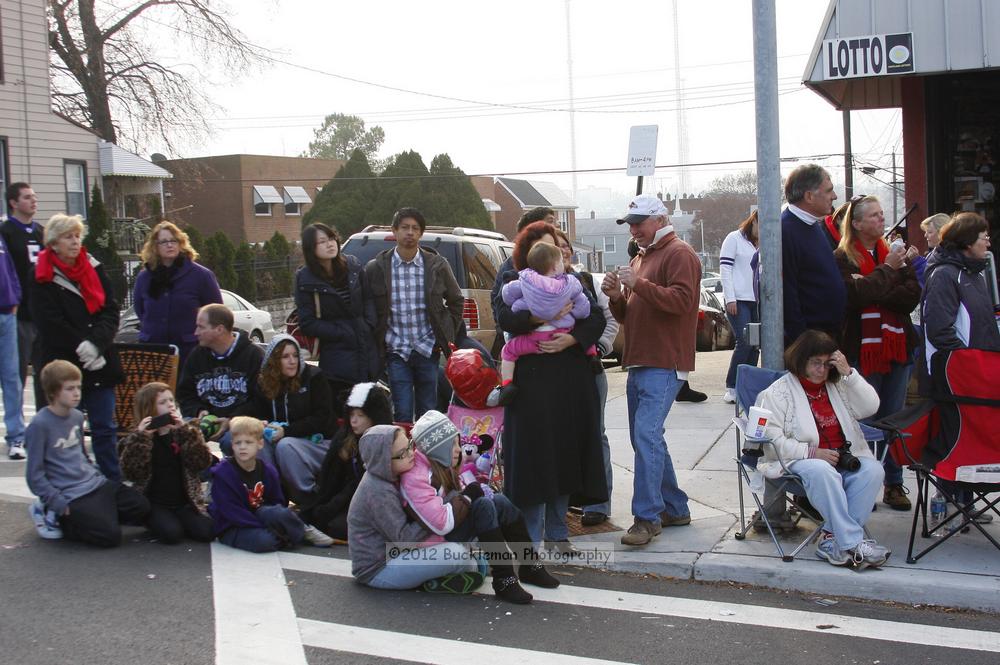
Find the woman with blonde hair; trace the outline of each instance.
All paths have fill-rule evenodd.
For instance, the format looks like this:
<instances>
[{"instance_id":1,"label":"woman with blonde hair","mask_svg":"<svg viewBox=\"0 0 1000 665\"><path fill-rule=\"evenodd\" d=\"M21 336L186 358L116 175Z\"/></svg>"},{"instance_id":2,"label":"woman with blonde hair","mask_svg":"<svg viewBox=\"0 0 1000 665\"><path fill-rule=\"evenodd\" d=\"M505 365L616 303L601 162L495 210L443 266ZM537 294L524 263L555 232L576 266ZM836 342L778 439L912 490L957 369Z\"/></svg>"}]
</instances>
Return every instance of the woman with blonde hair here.
<instances>
[{"instance_id":1,"label":"woman with blonde hair","mask_svg":"<svg viewBox=\"0 0 1000 665\"><path fill-rule=\"evenodd\" d=\"M938 213L925 219L920 223L920 227L924 234L928 249L927 256L918 256L913 259L913 265L916 272L918 281L922 290L925 285L925 273L928 260L932 252L937 248L940 243L940 233L943 228L952 218L943 213Z\"/></svg>"},{"instance_id":2,"label":"woman with blonde hair","mask_svg":"<svg viewBox=\"0 0 1000 665\"><path fill-rule=\"evenodd\" d=\"M121 481L121 476L116 448L115 401L114 388L124 376L113 344L119 321L119 308L103 266L87 252L81 241L85 230L82 216L58 214L51 217L45 228L45 249L38 254L31 294L32 317L38 330L41 367L56 359L68 361L80 368L82 375L82 393L79 408L86 412L90 427L93 452L101 472L110 480Z\"/></svg>"},{"instance_id":3,"label":"woman with blonde hair","mask_svg":"<svg viewBox=\"0 0 1000 665\"><path fill-rule=\"evenodd\" d=\"M133 306L140 323L139 341L147 343L173 344L179 348L181 367L189 352L198 343L194 333L197 312L203 305L222 302L221 291L213 272L197 263L198 253L190 244L188 235L170 221L161 221L153 227L140 254L144 267L136 279L133 294Z\"/></svg>"},{"instance_id":4,"label":"woman with blonde hair","mask_svg":"<svg viewBox=\"0 0 1000 665\"><path fill-rule=\"evenodd\" d=\"M921 291L912 263L917 254L916 248L891 248L884 238L885 220L879 200L871 195L853 198L844 219L841 241L834 255L847 290L847 306L842 337L844 353L848 360L877 391L880 401L879 407L873 418L878 419L892 414L903 408L917 339L909 315L918 305ZM888 454L885 459L885 485L883 503L897 510L909 510L911 506L903 486L901 467Z\"/></svg>"}]
</instances>

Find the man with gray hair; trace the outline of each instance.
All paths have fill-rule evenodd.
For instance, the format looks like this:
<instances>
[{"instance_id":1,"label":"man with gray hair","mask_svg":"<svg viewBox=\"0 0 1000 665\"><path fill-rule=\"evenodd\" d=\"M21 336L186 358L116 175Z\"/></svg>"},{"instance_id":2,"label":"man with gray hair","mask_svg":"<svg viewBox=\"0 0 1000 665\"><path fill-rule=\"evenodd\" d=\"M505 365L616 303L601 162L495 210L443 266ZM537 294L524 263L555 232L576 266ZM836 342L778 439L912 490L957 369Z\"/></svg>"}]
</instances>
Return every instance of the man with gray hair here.
<instances>
[{"instance_id":1,"label":"man with gray hair","mask_svg":"<svg viewBox=\"0 0 1000 665\"><path fill-rule=\"evenodd\" d=\"M786 348L808 329L821 330L840 340L846 304L846 289L823 230L823 218L831 214L836 196L829 173L815 163L796 167L786 179L785 195L788 205L781 217L784 297L784 341Z\"/></svg>"}]
</instances>

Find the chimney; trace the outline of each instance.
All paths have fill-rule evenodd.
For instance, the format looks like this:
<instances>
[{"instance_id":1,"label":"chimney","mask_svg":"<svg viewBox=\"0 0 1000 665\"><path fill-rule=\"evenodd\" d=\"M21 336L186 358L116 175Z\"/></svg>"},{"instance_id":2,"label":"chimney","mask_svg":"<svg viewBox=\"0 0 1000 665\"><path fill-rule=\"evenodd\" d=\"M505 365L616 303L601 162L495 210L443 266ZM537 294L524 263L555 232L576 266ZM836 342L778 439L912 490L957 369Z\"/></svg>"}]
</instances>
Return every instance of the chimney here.
<instances>
[{"instance_id":1,"label":"chimney","mask_svg":"<svg viewBox=\"0 0 1000 665\"><path fill-rule=\"evenodd\" d=\"M593 210L591 210L590 213L590 219L596 219L596 212Z\"/></svg>"}]
</instances>

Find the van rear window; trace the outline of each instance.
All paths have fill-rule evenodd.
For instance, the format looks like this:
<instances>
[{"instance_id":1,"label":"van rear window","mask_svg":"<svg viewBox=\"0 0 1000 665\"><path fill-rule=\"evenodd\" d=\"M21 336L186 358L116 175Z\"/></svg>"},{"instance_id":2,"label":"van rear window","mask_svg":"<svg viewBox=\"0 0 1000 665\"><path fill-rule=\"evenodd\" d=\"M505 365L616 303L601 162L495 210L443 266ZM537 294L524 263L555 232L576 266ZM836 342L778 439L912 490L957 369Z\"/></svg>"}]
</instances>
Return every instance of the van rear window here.
<instances>
[{"instance_id":1,"label":"van rear window","mask_svg":"<svg viewBox=\"0 0 1000 665\"><path fill-rule=\"evenodd\" d=\"M395 240L388 240L371 237L366 238L352 237L344 243L342 251L346 254L355 256L362 265L366 264L382 251L395 247ZM458 243L450 242L442 242L438 237L425 241L421 241L421 246L435 251L448 261L451 267L460 288L467 288L468 282L464 268L458 269Z\"/></svg>"}]
</instances>

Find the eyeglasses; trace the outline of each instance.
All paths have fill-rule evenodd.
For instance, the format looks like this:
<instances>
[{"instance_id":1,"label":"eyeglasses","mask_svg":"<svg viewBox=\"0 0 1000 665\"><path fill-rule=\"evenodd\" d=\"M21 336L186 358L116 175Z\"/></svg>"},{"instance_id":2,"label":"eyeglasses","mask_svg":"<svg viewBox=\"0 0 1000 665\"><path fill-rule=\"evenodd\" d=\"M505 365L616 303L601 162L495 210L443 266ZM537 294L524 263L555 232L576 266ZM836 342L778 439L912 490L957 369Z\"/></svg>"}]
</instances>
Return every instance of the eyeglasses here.
<instances>
[{"instance_id":1,"label":"eyeglasses","mask_svg":"<svg viewBox=\"0 0 1000 665\"><path fill-rule=\"evenodd\" d=\"M157 245L162 246L174 245L178 245L179 241L176 239L163 239L157 241Z\"/></svg>"},{"instance_id":2,"label":"eyeglasses","mask_svg":"<svg viewBox=\"0 0 1000 665\"><path fill-rule=\"evenodd\" d=\"M398 454L391 457L391 460L401 460L413 455L415 449L415 445L411 440L405 449Z\"/></svg>"},{"instance_id":3,"label":"eyeglasses","mask_svg":"<svg viewBox=\"0 0 1000 665\"><path fill-rule=\"evenodd\" d=\"M829 362L829 358L825 360L816 358L818 359L809 359L807 362L807 367L811 369L821 369L827 367Z\"/></svg>"}]
</instances>

